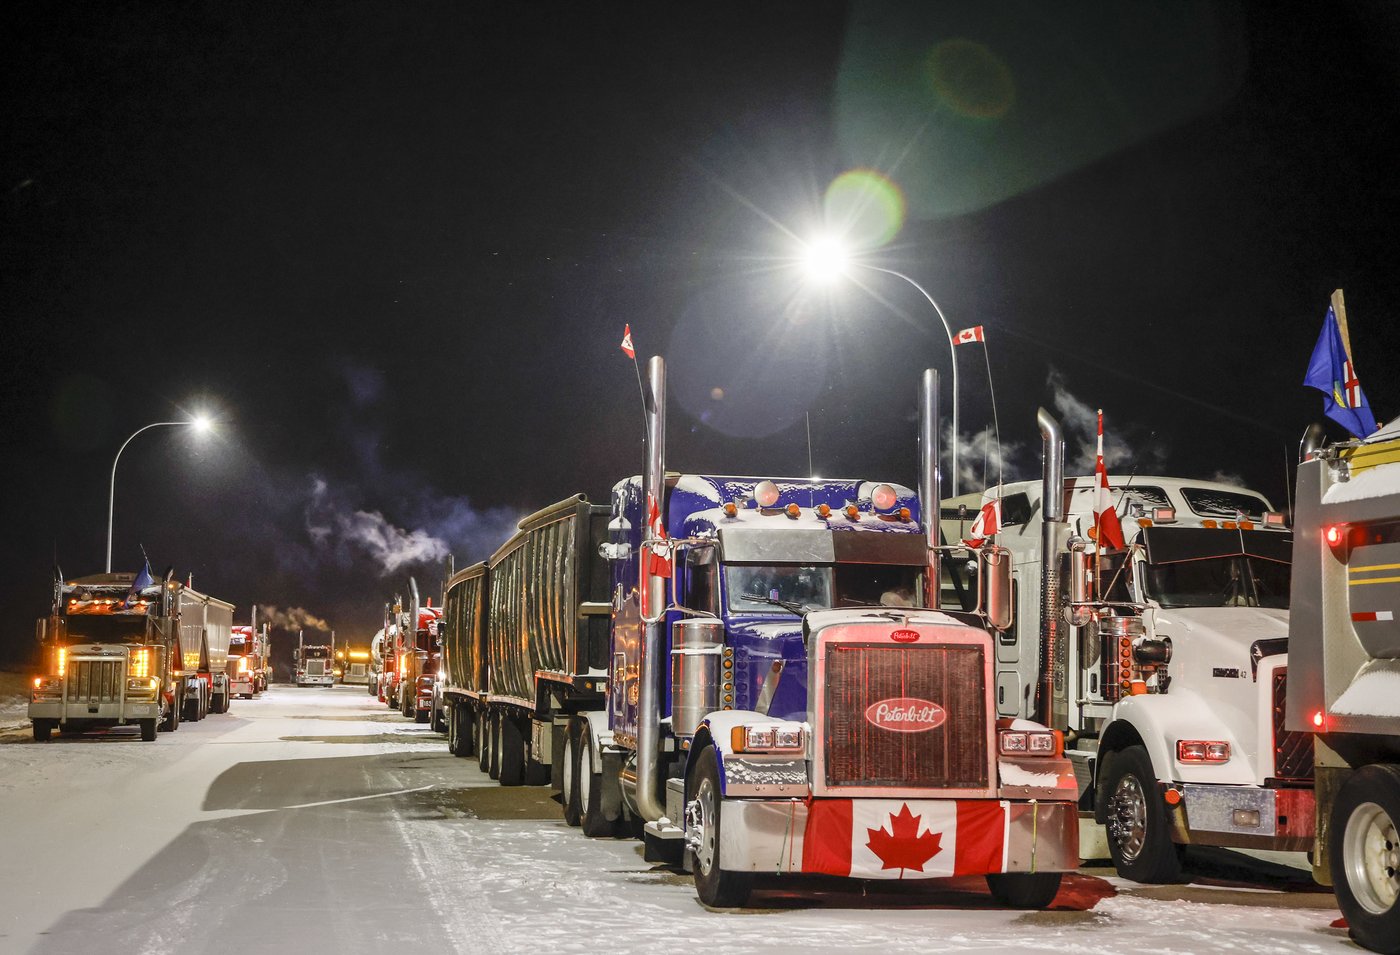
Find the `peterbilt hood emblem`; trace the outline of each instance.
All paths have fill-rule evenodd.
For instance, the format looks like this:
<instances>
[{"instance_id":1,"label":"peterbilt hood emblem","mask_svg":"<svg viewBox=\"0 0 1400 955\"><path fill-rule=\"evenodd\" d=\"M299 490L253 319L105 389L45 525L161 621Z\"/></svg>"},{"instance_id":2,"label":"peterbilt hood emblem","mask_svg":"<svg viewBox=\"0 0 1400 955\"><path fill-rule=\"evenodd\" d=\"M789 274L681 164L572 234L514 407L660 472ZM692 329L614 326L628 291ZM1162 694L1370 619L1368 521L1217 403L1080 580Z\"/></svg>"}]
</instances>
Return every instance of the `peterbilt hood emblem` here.
<instances>
[{"instance_id":1,"label":"peterbilt hood emblem","mask_svg":"<svg viewBox=\"0 0 1400 955\"><path fill-rule=\"evenodd\" d=\"M943 724L947 715L945 710L937 703L919 698L901 697L879 701L868 706L865 712L865 719L876 727L894 732L915 733L931 730Z\"/></svg>"}]
</instances>

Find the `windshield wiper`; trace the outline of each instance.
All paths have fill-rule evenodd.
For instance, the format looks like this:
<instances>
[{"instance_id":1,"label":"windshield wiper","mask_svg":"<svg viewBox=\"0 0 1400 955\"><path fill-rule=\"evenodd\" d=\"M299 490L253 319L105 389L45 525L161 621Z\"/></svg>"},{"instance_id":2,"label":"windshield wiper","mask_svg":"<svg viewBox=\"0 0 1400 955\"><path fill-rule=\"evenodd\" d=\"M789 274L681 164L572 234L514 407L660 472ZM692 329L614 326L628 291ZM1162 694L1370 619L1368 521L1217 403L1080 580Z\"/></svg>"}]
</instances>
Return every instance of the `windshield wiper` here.
<instances>
[{"instance_id":1,"label":"windshield wiper","mask_svg":"<svg viewBox=\"0 0 1400 955\"><path fill-rule=\"evenodd\" d=\"M801 603L768 596L744 593L739 595L741 599L777 606L797 615L803 615L806 611L805 605Z\"/></svg>"}]
</instances>

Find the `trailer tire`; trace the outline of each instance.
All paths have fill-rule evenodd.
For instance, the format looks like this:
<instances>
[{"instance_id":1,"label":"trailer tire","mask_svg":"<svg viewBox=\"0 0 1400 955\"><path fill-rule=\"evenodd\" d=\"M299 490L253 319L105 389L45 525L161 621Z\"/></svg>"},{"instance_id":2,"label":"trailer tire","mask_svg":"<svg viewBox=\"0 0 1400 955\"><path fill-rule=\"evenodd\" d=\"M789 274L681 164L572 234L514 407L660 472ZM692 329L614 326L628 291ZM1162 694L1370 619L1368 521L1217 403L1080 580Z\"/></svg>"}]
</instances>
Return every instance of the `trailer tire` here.
<instances>
[{"instance_id":1,"label":"trailer tire","mask_svg":"<svg viewBox=\"0 0 1400 955\"><path fill-rule=\"evenodd\" d=\"M1111 858L1119 875L1136 882L1148 884L1173 883L1181 878L1184 847L1172 842L1168 829L1167 813L1147 751L1142 745L1135 745L1109 754L1105 762L1102 796L1105 800L1106 835Z\"/></svg>"},{"instance_id":2,"label":"trailer tire","mask_svg":"<svg viewBox=\"0 0 1400 955\"><path fill-rule=\"evenodd\" d=\"M38 719L33 721L33 738L35 742L46 742L50 741L54 726L53 721L45 719Z\"/></svg>"},{"instance_id":3,"label":"trailer tire","mask_svg":"<svg viewBox=\"0 0 1400 955\"><path fill-rule=\"evenodd\" d=\"M435 732L444 734L448 732L448 726L447 705L440 707L435 706L430 710L431 716L431 729Z\"/></svg>"},{"instance_id":4,"label":"trailer tire","mask_svg":"<svg viewBox=\"0 0 1400 955\"><path fill-rule=\"evenodd\" d=\"M718 759L714 746L709 746L700 754L692 779L686 807L686 851L691 854L691 862L697 894L701 902L711 908L743 907L752 892L753 878L751 873L722 870L720 866L720 805L722 800ZM691 829L696 830L694 847L691 838Z\"/></svg>"},{"instance_id":5,"label":"trailer tire","mask_svg":"<svg viewBox=\"0 0 1400 955\"><path fill-rule=\"evenodd\" d=\"M448 752L454 756L460 757L466 755L461 746L461 729L456 704L448 704L447 711L447 731L446 729Z\"/></svg>"},{"instance_id":6,"label":"trailer tire","mask_svg":"<svg viewBox=\"0 0 1400 955\"><path fill-rule=\"evenodd\" d=\"M576 798L579 807L580 823L584 835L594 838L614 836L614 822L605 817L603 811L603 786L602 773L594 768L593 748L591 742L591 733L587 720L583 720L575 757L578 769L575 777L576 785Z\"/></svg>"},{"instance_id":7,"label":"trailer tire","mask_svg":"<svg viewBox=\"0 0 1400 955\"><path fill-rule=\"evenodd\" d=\"M429 722L432 714L431 709L423 710L414 708L414 722L420 724L425 724ZM436 731L436 727L432 728Z\"/></svg>"},{"instance_id":8,"label":"trailer tire","mask_svg":"<svg viewBox=\"0 0 1400 955\"><path fill-rule=\"evenodd\" d=\"M503 786L519 786L525 782L525 746L518 719L502 713L499 718L499 732L498 781Z\"/></svg>"},{"instance_id":9,"label":"trailer tire","mask_svg":"<svg viewBox=\"0 0 1400 955\"><path fill-rule=\"evenodd\" d=\"M1334 802L1330 824L1331 839L1330 870L1339 908L1347 921L1351 938L1362 946L1385 955L1400 954L1400 765L1369 765L1357 770L1343 785Z\"/></svg>"},{"instance_id":10,"label":"trailer tire","mask_svg":"<svg viewBox=\"0 0 1400 955\"><path fill-rule=\"evenodd\" d=\"M500 775L501 715L498 711L492 711L488 717L490 748L488 756L488 774L492 780L499 780Z\"/></svg>"},{"instance_id":11,"label":"trailer tire","mask_svg":"<svg viewBox=\"0 0 1400 955\"><path fill-rule=\"evenodd\" d=\"M406 684L401 684L399 696L398 706L401 716L408 718L413 718L415 705L413 692L404 692L407 688Z\"/></svg>"},{"instance_id":12,"label":"trailer tire","mask_svg":"<svg viewBox=\"0 0 1400 955\"><path fill-rule=\"evenodd\" d=\"M490 736L491 732L489 714L484 710L478 710L474 717L477 734L477 753L479 770L489 775L490 759L489 753L491 742Z\"/></svg>"},{"instance_id":13,"label":"trailer tire","mask_svg":"<svg viewBox=\"0 0 1400 955\"><path fill-rule=\"evenodd\" d=\"M1020 909L1046 909L1057 895L1062 881L1062 873L1019 873L986 874L986 879L991 895L1003 906Z\"/></svg>"},{"instance_id":14,"label":"trailer tire","mask_svg":"<svg viewBox=\"0 0 1400 955\"><path fill-rule=\"evenodd\" d=\"M157 734L157 720L153 718L139 720L139 723L141 740L146 742L155 741Z\"/></svg>"},{"instance_id":15,"label":"trailer tire","mask_svg":"<svg viewBox=\"0 0 1400 955\"><path fill-rule=\"evenodd\" d=\"M563 818L567 825L577 827L581 822L581 814L579 806L577 777L578 773L578 751L581 719L574 717L567 724L563 752L561 801L563 809Z\"/></svg>"}]
</instances>

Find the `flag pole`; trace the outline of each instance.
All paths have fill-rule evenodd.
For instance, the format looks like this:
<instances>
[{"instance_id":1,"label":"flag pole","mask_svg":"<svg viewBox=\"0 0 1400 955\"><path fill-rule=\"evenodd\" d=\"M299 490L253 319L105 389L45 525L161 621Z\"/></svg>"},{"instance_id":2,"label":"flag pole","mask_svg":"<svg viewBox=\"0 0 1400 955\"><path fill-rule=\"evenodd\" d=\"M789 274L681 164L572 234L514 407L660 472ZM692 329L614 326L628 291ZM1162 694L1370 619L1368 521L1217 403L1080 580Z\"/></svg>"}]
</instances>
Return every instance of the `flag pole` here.
<instances>
[{"instance_id":1,"label":"flag pole","mask_svg":"<svg viewBox=\"0 0 1400 955\"><path fill-rule=\"evenodd\" d=\"M1003 459L1000 442L999 421L988 348L984 335L982 342L987 373L988 387L992 408L995 439L998 449L998 500L1002 497L1003 474Z\"/></svg>"}]
</instances>

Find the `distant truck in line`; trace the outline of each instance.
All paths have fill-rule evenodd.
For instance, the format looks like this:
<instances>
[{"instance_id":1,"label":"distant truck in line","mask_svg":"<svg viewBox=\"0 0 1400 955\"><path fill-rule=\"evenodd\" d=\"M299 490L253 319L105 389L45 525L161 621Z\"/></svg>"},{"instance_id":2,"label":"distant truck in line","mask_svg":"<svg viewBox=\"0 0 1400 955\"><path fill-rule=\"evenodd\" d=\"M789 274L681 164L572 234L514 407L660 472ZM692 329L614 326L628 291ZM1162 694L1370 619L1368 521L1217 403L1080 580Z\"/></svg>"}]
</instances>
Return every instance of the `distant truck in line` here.
<instances>
[{"instance_id":1,"label":"distant truck in line","mask_svg":"<svg viewBox=\"0 0 1400 955\"><path fill-rule=\"evenodd\" d=\"M1294 665L1288 688L1286 724L1291 732L1313 734L1317 794L1314 875L1319 883L1332 885L1353 939L1376 952L1400 954L1400 418L1368 438L1320 447L1321 430L1310 430L1298 469L1289 653Z\"/></svg>"},{"instance_id":2,"label":"distant truck in line","mask_svg":"<svg viewBox=\"0 0 1400 955\"><path fill-rule=\"evenodd\" d=\"M334 644L305 644L303 632L298 632L298 646L294 654L294 681L297 687L312 686L333 686L335 682L334 667Z\"/></svg>"},{"instance_id":3,"label":"distant truck in line","mask_svg":"<svg viewBox=\"0 0 1400 955\"><path fill-rule=\"evenodd\" d=\"M1313 842L1312 740L1306 733L1284 728L1282 716L1288 679L1289 577L1292 543L1285 516L1257 492L1219 483L1161 476L1108 477L1111 498L1120 515L1125 547L1095 554L1095 479L1063 476L1063 435L1055 418L1042 408L1038 417L1045 448L1043 481L1014 483L944 502L944 534L954 541L967 530L961 520L1000 495L1001 525L993 540L1012 555L1015 625L996 637L996 710L1002 718L1034 718L1065 734L1066 753L1076 768L1082 810L1104 825L1108 851L1120 876L1147 883L1176 881L1187 844L1306 852Z\"/></svg>"},{"instance_id":4,"label":"distant truck in line","mask_svg":"<svg viewBox=\"0 0 1400 955\"><path fill-rule=\"evenodd\" d=\"M207 710L227 711L229 690L225 669L234 606L183 586L168 573L161 582L151 578L148 568L140 573L108 573L55 582L51 614L37 625L46 673L35 678L28 711L36 741L47 741L55 729L77 736L93 728L136 725L143 740L153 741L158 731L177 730L182 718L201 718ZM207 696L208 687L220 692Z\"/></svg>"},{"instance_id":5,"label":"distant truck in line","mask_svg":"<svg viewBox=\"0 0 1400 955\"><path fill-rule=\"evenodd\" d=\"M441 607L433 607L431 598L421 600L415 578L408 579L409 600L407 607L397 596L392 606L392 618L386 624L386 634L392 630L396 673L391 683L393 693L388 705L397 705L401 715L421 723L429 722L433 714L437 674L441 651L439 640L439 623L443 612Z\"/></svg>"},{"instance_id":6,"label":"distant truck in line","mask_svg":"<svg viewBox=\"0 0 1400 955\"><path fill-rule=\"evenodd\" d=\"M370 680L370 652L364 644L356 645L352 644L337 652L337 667L340 671L340 680L341 684L358 685L367 685Z\"/></svg>"},{"instance_id":7,"label":"distant truck in line","mask_svg":"<svg viewBox=\"0 0 1400 955\"><path fill-rule=\"evenodd\" d=\"M270 664L270 652L268 640L268 627L265 622L259 630L255 622L249 625L232 626L229 653L229 667L232 694L236 697L250 699L267 689Z\"/></svg>"}]
</instances>

